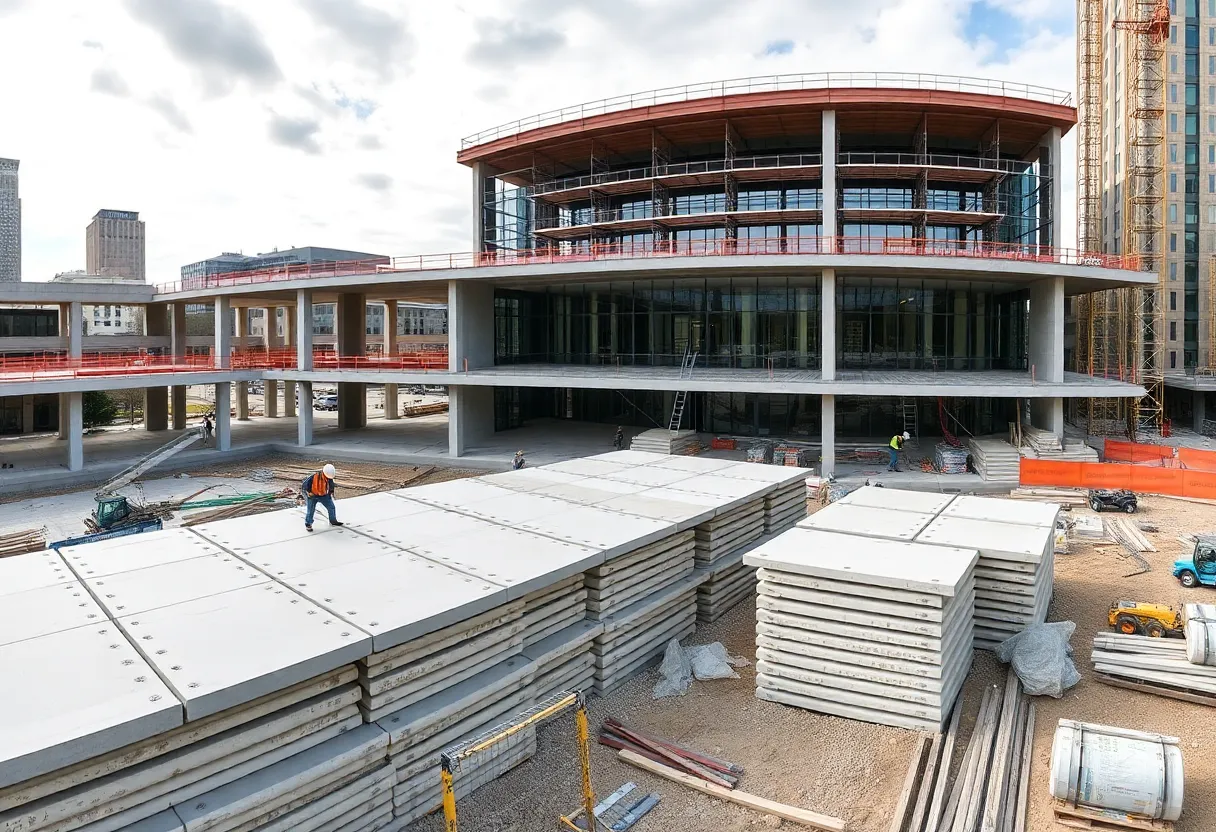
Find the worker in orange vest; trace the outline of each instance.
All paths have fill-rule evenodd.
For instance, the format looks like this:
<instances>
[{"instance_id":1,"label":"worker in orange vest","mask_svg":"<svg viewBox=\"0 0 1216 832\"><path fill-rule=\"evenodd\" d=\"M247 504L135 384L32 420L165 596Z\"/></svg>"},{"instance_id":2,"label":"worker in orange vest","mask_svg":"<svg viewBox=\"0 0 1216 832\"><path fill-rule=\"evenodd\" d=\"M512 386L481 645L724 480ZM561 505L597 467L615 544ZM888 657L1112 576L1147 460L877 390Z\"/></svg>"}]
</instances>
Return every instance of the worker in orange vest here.
<instances>
[{"instance_id":1,"label":"worker in orange vest","mask_svg":"<svg viewBox=\"0 0 1216 832\"><path fill-rule=\"evenodd\" d=\"M305 525L307 531L312 532L315 510L318 503L322 505L327 509L330 526L340 526L345 525L337 520L335 504L333 498L336 469L332 464L325 464L321 471L315 473L306 478L302 483L301 491L307 502Z\"/></svg>"}]
</instances>

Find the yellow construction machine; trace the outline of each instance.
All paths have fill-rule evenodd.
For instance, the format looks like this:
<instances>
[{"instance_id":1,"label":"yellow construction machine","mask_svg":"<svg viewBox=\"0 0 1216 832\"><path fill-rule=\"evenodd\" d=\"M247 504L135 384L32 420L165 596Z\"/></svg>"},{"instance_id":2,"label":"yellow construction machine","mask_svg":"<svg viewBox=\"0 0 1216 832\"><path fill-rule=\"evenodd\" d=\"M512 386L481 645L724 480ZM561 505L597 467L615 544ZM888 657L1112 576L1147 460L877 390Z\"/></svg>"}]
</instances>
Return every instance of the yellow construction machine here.
<instances>
[{"instance_id":1,"label":"yellow construction machine","mask_svg":"<svg viewBox=\"0 0 1216 832\"><path fill-rule=\"evenodd\" d=\"M1141 635L1158 638L1170 636L1181 638L1184 634L1182 613L1177 609L1167 605L1127 601L1115 601L1110 607L1108 614L1109 625L1120 633L1128 635Z\"/></svg>"}]
</instances>

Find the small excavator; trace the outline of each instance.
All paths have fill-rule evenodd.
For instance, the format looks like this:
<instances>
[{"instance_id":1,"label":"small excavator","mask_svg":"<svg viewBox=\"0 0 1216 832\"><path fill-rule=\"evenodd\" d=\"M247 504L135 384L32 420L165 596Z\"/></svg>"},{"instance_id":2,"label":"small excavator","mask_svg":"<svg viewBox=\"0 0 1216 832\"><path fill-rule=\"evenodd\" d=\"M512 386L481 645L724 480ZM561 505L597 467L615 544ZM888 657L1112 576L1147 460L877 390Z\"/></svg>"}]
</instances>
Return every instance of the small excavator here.
<instances>
[{"instance_id":1,"label":"small excavator","mask_svg":"<svg viewBox=\"0 0 1216 832\"><path fill-rule=\"evenodd\" d=\"M56 542L49 545L53 549L149 531L163 528L163 520L171 516L172 509L177 503L132 504L128 497L115 493L120 489L129 485L151 469L203 438L202 428L188 430L140 459L131 466L101 486L95 493L96 507L84 521L89 534Z\"/></svg>"}]
</instances>

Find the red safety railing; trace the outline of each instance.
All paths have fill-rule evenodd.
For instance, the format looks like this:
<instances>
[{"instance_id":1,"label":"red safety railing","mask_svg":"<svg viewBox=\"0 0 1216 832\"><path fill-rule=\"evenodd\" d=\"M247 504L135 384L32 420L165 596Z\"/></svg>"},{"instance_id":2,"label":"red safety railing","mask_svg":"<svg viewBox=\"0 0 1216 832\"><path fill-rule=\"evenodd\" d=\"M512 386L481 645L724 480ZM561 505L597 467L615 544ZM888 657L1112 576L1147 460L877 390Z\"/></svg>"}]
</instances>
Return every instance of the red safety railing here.
<instances>
[{"instance_id":1,"label":"red safety railing","mask_svg":"<svg viewBox=\"0 0 1216 832\"><path fill-rule=\"evenodd\" d=\"M791 255L846 255L917 256L983 259L1104 268L1137 271L1141 262L1136 256L1085 252L1074 249L1024 244L975 241L878 237L817 237L809 236L698 240L657 241L649 243L609 243L559 242L543 248L393 257L387 260L303 265L185 279L157 286L160 294L350 275L430 271L501 266L535 265L652 258Z\"/></svg>"}]
</instances>

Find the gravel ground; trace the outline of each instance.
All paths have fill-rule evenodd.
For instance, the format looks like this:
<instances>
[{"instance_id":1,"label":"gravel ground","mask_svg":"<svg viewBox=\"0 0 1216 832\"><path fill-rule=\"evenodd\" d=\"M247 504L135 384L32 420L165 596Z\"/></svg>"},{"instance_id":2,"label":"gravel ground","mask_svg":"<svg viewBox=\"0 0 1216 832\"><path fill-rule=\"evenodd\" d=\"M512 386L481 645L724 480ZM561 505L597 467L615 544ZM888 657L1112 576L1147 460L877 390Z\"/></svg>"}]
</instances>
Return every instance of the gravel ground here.
<instances>
[{"instance_id":1,"label":"gravel ground","mask_svg":"<svg viewBox=\"0 0 1216 832\"><path fill-rule=\"evenodd\" d=\"M655 701L650 697L658 670L649 670L606 699L590 698L589 709L593 734L605 716L737 763L746 769L739 789L844 819L853 832L887 832L917 736L912 732L830 717L757 700L754 696L754 667L739 668L740 679L699 683L683 698ZM1105 686L1095 681L1088 661L1093 634L1106 628L1106 611L1113 600L1127 599L1176 604L1188 599L1216 600L1213 590L1183 591L1169 571L1182 546L1174 537L1181 532L1216 531L1216 507L1160 498L1142 498L1138 520L1157 524L1161 532L1147 534L1160 551L1144 555L1154 567L1148 573L1125 578L1135 567L1115 545L1074 545L1074 554L1058 556L1050 620L1073 620L1079 625L1072 642L1083 681L1059 700L1037 698L1028 830L1064 829L1054 823L1047 783L1051 743L1059 718L1069 718L1181 736L1186 774L1185 810L1176 832L1208 832L1216 826L1216 724L1205 707ZM580 788L572 718L542 728L537 756L458 803L462 825L472 828L516 832L555 828L557 817L578 805ZM592 744L593 784L600 799L628 780L662 796L661 803L635 827L640 831L673 829L714 832L797 826L689 790L619 762L610 748ZM690 643L724 642L732 653L754 659L754 601L747 601L714 625L698 629ZM963 695L962 727L956 765L975 721L984 685L1003 684L1005 669L991 653L977 652ZM443 830L441 813L418 822L414 828L432 832Z\"/></svg>"}]
</instances>

